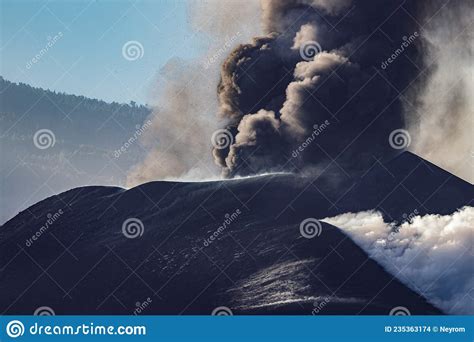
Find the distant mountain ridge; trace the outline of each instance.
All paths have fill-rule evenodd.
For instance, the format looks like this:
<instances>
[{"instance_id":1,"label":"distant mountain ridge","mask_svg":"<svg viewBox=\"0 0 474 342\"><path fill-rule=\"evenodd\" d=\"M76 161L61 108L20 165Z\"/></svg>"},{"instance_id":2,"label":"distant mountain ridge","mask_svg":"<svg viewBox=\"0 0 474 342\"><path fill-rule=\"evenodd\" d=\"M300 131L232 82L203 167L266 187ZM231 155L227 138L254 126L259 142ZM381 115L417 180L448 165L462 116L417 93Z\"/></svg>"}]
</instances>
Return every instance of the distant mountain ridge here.
<instances>
[{"instance_id":1,"label":"distant mountain ridge","mask_svg":"<svg viewBox=\"0 0 474 342\"><path fill-rule=\"evenodd\" d=\"M139 142L133 143L118 159L114 155L114 151L118 150L143 126L151 112L149 108L132 103L128 104L110 103L85 97L60 93L33 87L23 83L14 83L0 77L0 135L2 162L0 169L0 223L12 217L21 210L38 201L51 195L74 187L92 184L124 184L127 170L144 156L144 151ZM45 137L51 138L50 145L43 149L35 145L34 136L39 132L46 132Z\"/></svg>"},{"instance_id":2,"label":"distant mountain ridge","mask_svg":"<svg viewBox=\"0 0 474 342\"><path fill-rule=\"evenodd\" d=\"M58 92L29 85L21 82L17 83L9 81L0 76L0 84L1 104L2 112L18 112L22 110L27 110L33 103L43 96L48 97L51 101L60 106L64 105L67 108L73 109L78 112L85 111L95 111L99 114L104 111L118 111L118 115L134 116L144 118L150 113L150 109L144 105L138 105L132 101L130 104L113 102L109 103L102 100L87 97L80 95L69 94L62 92ZM50 108L53 110L58 110L58 108ZM71 112L66 110L66 113Z\"/></svg>"}]
</instances>

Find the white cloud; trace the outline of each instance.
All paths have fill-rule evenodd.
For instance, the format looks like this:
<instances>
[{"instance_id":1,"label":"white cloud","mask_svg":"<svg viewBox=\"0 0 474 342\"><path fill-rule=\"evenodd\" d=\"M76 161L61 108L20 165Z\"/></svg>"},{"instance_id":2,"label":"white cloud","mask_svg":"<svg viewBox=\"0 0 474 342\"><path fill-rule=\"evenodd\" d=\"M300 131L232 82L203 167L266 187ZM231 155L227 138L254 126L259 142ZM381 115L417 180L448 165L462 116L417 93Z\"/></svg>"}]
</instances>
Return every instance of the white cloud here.
<instances>
[{"instance_id":1,"label":"white cloud","mask_svg":"<svg viewBox=\"0 0 474 342\"><path fill-rule=\"evenodd\" d=\"M416 216L411 220L402 224L396 228L395 224L384 222L381 212L371 211L344 214L322 220L343 230L376 261L392 274L446 313L451 314L474 314L474 298L468 293L474 289L474 255L473 251L474 233L474 208L467 206L450 215L434 215Z\"/></svg>"}]
</instances>

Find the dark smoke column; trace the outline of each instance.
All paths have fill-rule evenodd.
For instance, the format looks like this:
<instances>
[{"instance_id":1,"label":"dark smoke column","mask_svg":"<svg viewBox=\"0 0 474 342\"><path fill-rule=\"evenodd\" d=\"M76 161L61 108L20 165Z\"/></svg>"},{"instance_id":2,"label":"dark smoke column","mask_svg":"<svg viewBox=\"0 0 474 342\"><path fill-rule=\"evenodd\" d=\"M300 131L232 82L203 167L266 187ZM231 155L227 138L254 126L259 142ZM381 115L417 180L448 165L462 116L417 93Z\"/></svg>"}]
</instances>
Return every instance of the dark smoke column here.
<instances>
[{"instance_id":1,"label":"dark smoke column","mask_svg":"<svg viewBox=\"0 0 474 342\"><path fill-rule=\"evenodd\" d=\"M398 151L390 146L388 139L391 132L404 127L401 94L407 89L418 76L421 59L416 41L405 45L401 54L388 65L381 66L408 38L418 33L416 1L382 0L378 1L320 0L266 1L262 2L263 24L268 35L256 38L250 43L237 47L223 64L218 92L221 118L227 122L225 128L233 138L230 146L212 150L216 163L221 166L226 176L247 175L277 171L300 171L309 167L326 165L334 161L348 173L355 173L366 170L375 158L386 158Z\"/></svg>"}]
</instances>

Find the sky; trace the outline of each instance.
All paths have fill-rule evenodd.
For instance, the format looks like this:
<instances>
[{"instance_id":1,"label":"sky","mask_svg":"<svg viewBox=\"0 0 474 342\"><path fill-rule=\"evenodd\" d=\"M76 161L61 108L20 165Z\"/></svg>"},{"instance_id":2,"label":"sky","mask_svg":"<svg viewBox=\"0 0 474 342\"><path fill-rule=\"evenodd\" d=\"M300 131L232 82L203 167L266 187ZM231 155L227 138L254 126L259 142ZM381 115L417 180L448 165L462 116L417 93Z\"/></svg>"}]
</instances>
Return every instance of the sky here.
<instances>
[{"instance_id":1,"label":"sky","mask_svg":"<svg viewBox=\"0 0 474 342\"><path fill-rule=\"evenodd\" d=\"M58 1L36 0L0 0L1 6L0 43L1 51L0 75L11 81L22 82L38 87L120 103L134 101L141 104L148 104L153 101L152 88L153 83L159 81L158 71L173 57L191 59L199 55L203 48L205 37L191 29L187 21L187 6L184 1L164 0L131 1L69 0ZM124 45L131 48L124 50Z\"/></svg>"}]
</instances>

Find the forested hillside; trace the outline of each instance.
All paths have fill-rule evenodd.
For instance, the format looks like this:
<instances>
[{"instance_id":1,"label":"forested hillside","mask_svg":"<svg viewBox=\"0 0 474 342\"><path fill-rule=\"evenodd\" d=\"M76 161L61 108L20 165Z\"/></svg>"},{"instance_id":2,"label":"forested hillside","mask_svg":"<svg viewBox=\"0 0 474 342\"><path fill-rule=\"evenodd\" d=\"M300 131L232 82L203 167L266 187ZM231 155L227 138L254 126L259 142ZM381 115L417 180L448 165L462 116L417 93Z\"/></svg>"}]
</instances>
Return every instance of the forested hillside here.
<instances>
[{"instance_id":1,"label":"forested hillside","mask_svg":"<svg viewBox=\"0 0 474 342\"><path fill-rule=\"evenodd\" d=\"M143 150L140 145L137 132L141 133L150 109L143 105L110 103L81 96L71 95L33 87L23 83L14 83L0 77L0 146L1 160L0 173L2 180L0 187L0 224L28 206L48 196L73 187L91 184L122 184L128 169L142 156ZM133 142L118 157L116 151L121 149L132 138Z\"/></svg>"}]
</instances>

